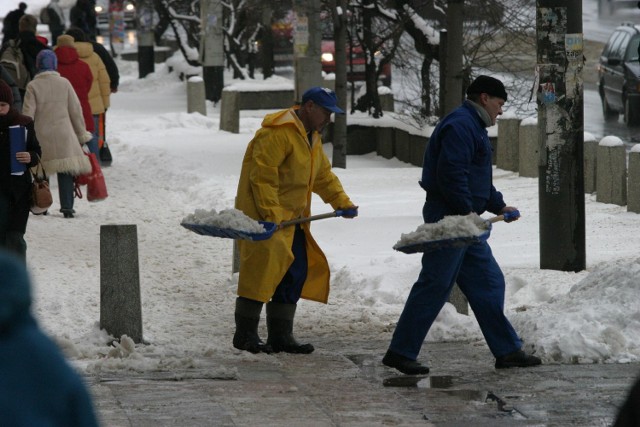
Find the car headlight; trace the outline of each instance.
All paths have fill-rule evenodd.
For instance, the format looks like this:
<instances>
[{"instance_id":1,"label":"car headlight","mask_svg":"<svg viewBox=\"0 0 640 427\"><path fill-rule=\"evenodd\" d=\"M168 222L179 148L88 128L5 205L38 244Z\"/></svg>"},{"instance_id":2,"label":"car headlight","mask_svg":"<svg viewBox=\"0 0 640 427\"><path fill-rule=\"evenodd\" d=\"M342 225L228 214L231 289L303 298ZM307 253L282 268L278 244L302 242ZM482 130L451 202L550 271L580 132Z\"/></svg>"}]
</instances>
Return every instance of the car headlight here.
<instances>
[{"instance_id":1,"label":"car headlight","mask_svg":"<svg viewBox=\"0 0 640 427\"><path fill-rule=\"evenodd\" d=\"M326 52L321 54L321 60L324 62L332 62L334 59L334 57L332 53Z\"/></svg>"},{"instance_id":2,"label":"car headlight","mask_svg":"<svg viewBox=\"0 0 640 427\"><path fill-rule=\"evenodd\" d=\"M135 10L135 6L132 4L130 3L126 5L125 8L128 11L133 11Z\"/></svg>"},{"instance_id":3,"label":"car headlight","mask_svg":"<svg viewBox=\"0 0 640 427\"><path fill-rule=\"evenodd\" d=\"M98 5L97 4L94 8L95 12L98 13L102 13L104 9L103 8L102 6Z\"/></svg>"}]
</instances>

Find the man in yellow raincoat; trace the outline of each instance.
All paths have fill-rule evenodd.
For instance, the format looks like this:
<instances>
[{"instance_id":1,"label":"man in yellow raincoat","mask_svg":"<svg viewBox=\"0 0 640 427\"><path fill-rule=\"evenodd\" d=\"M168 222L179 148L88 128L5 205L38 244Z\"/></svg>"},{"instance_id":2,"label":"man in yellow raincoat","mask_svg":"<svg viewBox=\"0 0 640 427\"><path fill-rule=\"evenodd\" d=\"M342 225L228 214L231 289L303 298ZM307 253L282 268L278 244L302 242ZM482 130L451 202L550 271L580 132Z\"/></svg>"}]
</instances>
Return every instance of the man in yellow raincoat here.
<instances>
[{"instance_id":1,"label":"man in yellow raincoat","mask_svg":"<svg viewBox=\"0 0 640 427\"><path fill-rule=\"evenodd\" d=\"M344 191L323 150L320 132L329 122L332 113L345 114L337 105L337 98L334 92L326 88L314 87L303 93L301 105L267 115L247 148L243 161L236 199L236 207L251 218L276 223L309 216L312 193L317 194L335 209L350 209L357 215L357 209ZM235 313L236 329L233 340L234 347L254 353L265 352L311 353L314 349L313 345L297 343L292 333L297 301L301 298L327 303L330 273L328 263L322 251L311 235L309 221L295 226L283 227L266 240L253 242L239 240L240 264L238 290ZM266 344L259 338L258 327L262 306L266 303L268 339Z\"/></svg>"}]
</instances>

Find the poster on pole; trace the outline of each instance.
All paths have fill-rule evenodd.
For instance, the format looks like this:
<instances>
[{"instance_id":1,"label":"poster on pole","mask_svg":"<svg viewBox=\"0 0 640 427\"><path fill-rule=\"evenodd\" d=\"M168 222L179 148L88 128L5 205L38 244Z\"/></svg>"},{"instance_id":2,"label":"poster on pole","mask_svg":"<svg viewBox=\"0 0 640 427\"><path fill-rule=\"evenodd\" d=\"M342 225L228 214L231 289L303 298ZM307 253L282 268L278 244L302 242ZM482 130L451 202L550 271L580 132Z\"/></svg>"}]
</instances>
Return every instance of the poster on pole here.
<instances>
[{"instance_id":1,"label":"poster on pole","mask_svg":"<svg viewBox=\"0 0 640 427\"><path fill-rule=\"evenodd\" d=\"M303 15L295 14L294 37L294 54L297 56L306 56L308 48L309 42L309 23L307 15Z\"/></svg>"},{"instance_id":2,"label":"poster on pole","mask_svg":"<svg viewBox=\"0 0 640 427\"><path fill-rule=\"evenodd\" d=\"M125 26L123 0L110 0L109 7L109 26L110 44L113 56L118 56L123 50L125 34Z\"/></svg>"}]
</instances>

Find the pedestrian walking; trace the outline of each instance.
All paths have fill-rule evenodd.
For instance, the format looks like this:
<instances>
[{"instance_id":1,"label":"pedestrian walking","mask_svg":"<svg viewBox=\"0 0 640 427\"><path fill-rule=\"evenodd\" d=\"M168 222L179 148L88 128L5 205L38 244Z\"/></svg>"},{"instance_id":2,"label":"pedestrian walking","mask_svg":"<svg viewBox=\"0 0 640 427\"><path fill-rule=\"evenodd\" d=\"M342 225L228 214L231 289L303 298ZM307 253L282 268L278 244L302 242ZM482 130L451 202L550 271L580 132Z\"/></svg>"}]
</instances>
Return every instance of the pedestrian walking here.
<instances>
[{"instance_id":1,"label":"pedestrian walking","mask_svg":"<svg viewBox=\"0 0 640 427\"><path fill-rule=\"evenodd\" d=\"M45 50L39 53L36 61L38 73L28 85L23 105L23 113L34 118L35 126L42 149L42 161L44 169L50 174L57 173L61 211L65 218L73 218L75 213L74 207L74 177L91 172L91 165L81 146L91 140L92 134L86 131L81 105L70 82L57 72L57 57L52 50Z\"/></svg>"},{"instance_id":2,"label":"pedestrian walking","mask_svg":"<svg viewBox=\"0 0 640 427\"><path fill-rule=\"evenodd\" d=\"M97 33L97 20L94 8L93 2L89 0L77 0L75 5L70 10L70 26L80 28L87 36L91 40L95 40Z\"/></svg>"},{"instance_id":3,"label":"pedestrian walking","mask_svg":"<svg viewBox=\"0 0 640 427\"><path fill-rule=\"evenodd\" d=\"M310 216L312 192L317 194L335 209L357 209L344 191L323 150L320 132L330 121L332 113L345 114L338 106L335 93L329 89L314 87L303 93L301 105L267 115L248 146L243 161L236 199L236 207L251 218L275 223ZM325 256L311 234L309 222L277 230L268 240L255 242L239 240L240 264L235 314L236 329L233 339L233 347L254 353L263 352L311 353L314 349L313 344L299 344L293 335L293 323L298 300L302 298L324 303L328 301L330 270ZM266 344L258 336L258 326L263 303L267 303L266 310L268 337Z\"/></svg>"},{"instance_id":4,"label":"pedestrian walking","mask_svg":"<svg viewBox=\"0 0 640 427\"><path fill-rule=\"evenodd\" d=\"M13 107L13 97L12 90L6 82L0 79L0 159L0 222L0 247L11 252L25 263L27 245L24 237L30 212L32 179L28 168L36 166L41 153L41 149L36 136L33 120L29 117L22 114ZM24 149L12 150L10 134L10 128L17 126L23 128L26 135ZM13 159L25 167L21 172L12 168Z\"/></svg>"},{"instance_id":5,"label":"pedestrian walking","mask_svg":"<svg viewBox=\"0 0 640 427\"><path fill-rule=\"evenodd\" d=\"M118 67L112 56L102 44L96 41L90 41L85 33L77 27L72 27L67 30L66 34L72 36L77 41L88 41L92 44L94 51L100 58L105 66L110 82L111 94L116 93L118 90L120 76ZM97 121L95 120L96 131L98 139L98 149L101 150L106 142L106 134L107 110L109 106L107 105L104 112L98 115ZM98 159L102 161L102 152Z\"/></svg>"},{"instance_id":6,"label":"pedestrian walking","mask_svg":"<svg viewBox=\"0 0 640 427\"><path fill-rule=\"evenodd\" d=\"M74 38L74 45L81 60L88 64L91 70L93 78L93 82L89 94L89 102L94 123L93 130L94 138L87 144L90 151L95 154L99 162L100 160L98 137L99 123L100 115L105 113L110 105L110 96L111 92L109 75L103 62L94 50L92 42L88 40L83 32L73 31L67 31L67 35L73 34L81 39Z\"/></svg>"},{"instance_id":7,"label":"pedestrian walking","mask_svg":"<svg viewBox=\"0 0 640 427\"><path fill-rule=\"evenodd\" d=\"M495 368L525 367L541 364L540 358L522 352L523 343L503 313L505 285L504 276L492 254L489 244L485 241L463 248L448 248L424 253L422 257L422 270L412 288L397 324L388 350L383 359L383 364L406 374L427 374L430 368L416 361L425 338L456 282L467 298L489 347L496 359ZM424 156L421 186L426 192L426 201L423 208L424 223L434 223L449 215L481 214L487 211L497 214L516 211L516 207L506 206L502 194L492 185L492 150L486 128L495 124L508 95L502 82L492 77L481 75L473 81L467 90L467 98L462 105L442 119L433 132Z\"/></svg>"},{"instance_id":8,"label":"pedestrian walking","mask_svg":"<svg viewBox=\"0 0 640 427\"><path fill-rule=\"evenodd\" d=\"M35 65L35 58L40 51L47 48L46 43L41 42L37 37L36 32L38 22L35 16L29 14L25 14L18 20L18 27L19 31L16 37L10 40L4 45L0 54L0 58L5 68L11 75L19 90L23 99L27 83L32 79L36 72Z\"/></svg>"},{"instance_id":9,"label":"pedestrian walking","mask_svg":"<svg viewBox=\"0 0 640 427\"><path fill-rule=\"evenodd\" d=\"M4 18L2 24L3 24L2 28L3 36L2 46L4 47L10 40L14 40L18 36L19 30L18 24L21 17L26 13L27 5L25 2L20 2L18 8L10 11Z\"/></svg>"},{"instance_id":10,"label":"pedestrian walking","mask_svg":"<svg viewBox=\"0 0 640 427\"><path fill-rule=\"evenodd\" d=\"M54 46L57 44L57 38L64 33L66 26L66 21L64 13L59 4L59 0L51 0L41 12L41 23L48 25L51 36L51 45Z\"/></svg>"},{"instance_id":11,"label":"pedestrian walking","mask_svg":"<svg viewBox=\"0 0 640 427\"><path fill-rule=\"evenodd\" d=\"M77 51L74 45L74 38L68 35L61 35L58 39L58 44L54 47L54 51L58 60L58 71L62 77L66 78L71 84L81 104L86 130L93 133L95 128L94 121L89 100L89 93L93 83L93 75L91 69L88 64L80 59Z\"/></svg>"},{"instance_id":12,"label":"pedestrian walking","mask_svg":"<svg viewBox=\"0 0 640 427\"><path fill-rule=\"evenodd\" d=\"M31 312L31 304L32 300L30 279L24 266L16 259L5 252L0 252L0 334L0 414L1 425L8 426L96 427L98 424L89 392L80 375L70 366L57 346L41 329Z\"/></svg>"}]
</instances>

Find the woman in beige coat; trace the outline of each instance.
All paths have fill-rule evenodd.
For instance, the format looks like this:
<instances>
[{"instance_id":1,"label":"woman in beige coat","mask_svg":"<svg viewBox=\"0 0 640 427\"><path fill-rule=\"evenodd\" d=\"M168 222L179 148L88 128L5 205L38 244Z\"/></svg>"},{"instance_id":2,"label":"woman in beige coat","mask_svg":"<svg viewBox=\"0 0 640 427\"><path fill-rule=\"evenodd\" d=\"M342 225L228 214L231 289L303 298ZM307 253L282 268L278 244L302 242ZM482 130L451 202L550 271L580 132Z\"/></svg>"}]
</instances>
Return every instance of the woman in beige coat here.
<instances>
[{"instance_id":1,"label":"woman in beige coat","mask_svg":"<svg viewBox=\"0 0 640 427\"><path fill-rule=\"evenodd\" d=\"M42 164L48 174L57 173L61 211L65 218L73 218L75 212L73 208L74 198L74 176L91 172L91 165L82 148L92 137L91 133L86 131L81 105L75 92L68 80L60 76L57 70L57 59L54 52L48 49L40 52L36 58L37 74L27 86L23 107L23 114L33 118L37 135L42 149Z\"/></svg>"}]
</instances>

